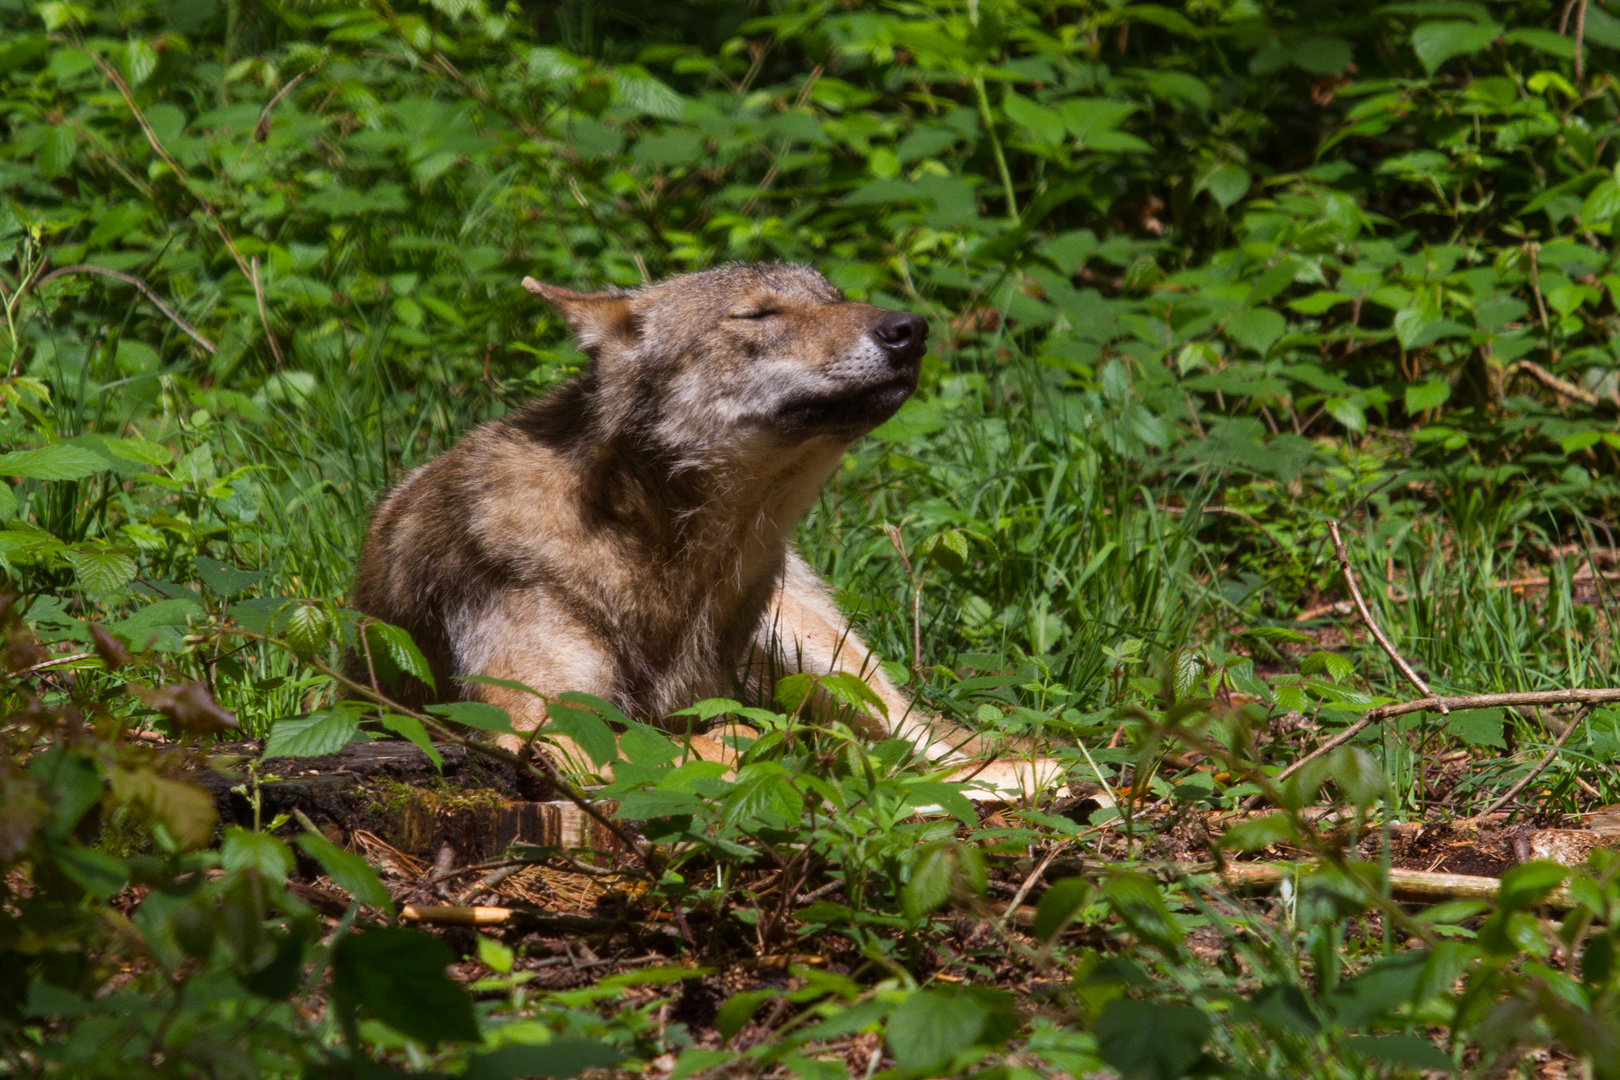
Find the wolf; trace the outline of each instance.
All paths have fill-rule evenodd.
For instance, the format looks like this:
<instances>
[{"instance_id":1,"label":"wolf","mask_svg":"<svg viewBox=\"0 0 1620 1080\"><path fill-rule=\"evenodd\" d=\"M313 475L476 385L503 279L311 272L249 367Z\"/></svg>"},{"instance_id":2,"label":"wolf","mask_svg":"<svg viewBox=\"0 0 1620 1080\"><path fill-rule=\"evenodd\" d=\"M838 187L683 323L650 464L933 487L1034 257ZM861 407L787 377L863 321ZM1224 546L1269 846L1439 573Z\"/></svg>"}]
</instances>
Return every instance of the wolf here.
<instances>
[{"instance_id":1,"label":"wolf","mask_svg":"<svg viewBox=\"0 0 1620 1080\"><path fill-rule=\"evenodd\" d=\"M543 725L546 699L573 689L608 699L627 715L672 728L671 714L702 698L765 692L769 672L854 673L885 706L853 719L860 734L879 739L900 733L932 760L966 763L986 749L969 734L914 709L840 615L823 581L789 544L789 535L853 443L895 413L916 388L929 328L919 316L852 301L810 267L780 264L723 266L627 291L580 292L526 278L522 286L557 309L590 361L582 372L523 409L474 429L445 454L412 471L380 501L370 522L350 599L354 609L408 630L428 661L439 698L472 697L506 709L520 731ZM995 761L978 778L985 789L1032 794L1052 778L1053 768L1028 761ZM408 706L435 700L425 683L408 678L390 688ZM692 732L693 753L725 761L730 753L718 740ZM542 696L457 678L477 674L526 684Z\"/></svg>"}]
</instances>

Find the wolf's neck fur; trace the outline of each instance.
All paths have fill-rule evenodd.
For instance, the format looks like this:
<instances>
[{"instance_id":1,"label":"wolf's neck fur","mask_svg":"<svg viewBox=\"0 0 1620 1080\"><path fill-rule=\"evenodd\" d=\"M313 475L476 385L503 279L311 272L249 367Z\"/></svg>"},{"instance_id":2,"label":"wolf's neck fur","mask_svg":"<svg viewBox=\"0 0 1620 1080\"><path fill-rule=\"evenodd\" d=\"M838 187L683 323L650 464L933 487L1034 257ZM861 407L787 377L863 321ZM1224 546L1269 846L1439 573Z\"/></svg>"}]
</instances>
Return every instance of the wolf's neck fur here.
<instances>
[{"instance_id":1,"label":"wolf's neck fur","mask_svg":"<svg viewBox=\"0 0 1620 1080\"><path fill-rule=\"evenodd\" d=\"M569 578L593 581L592 596L608 618L628 631L619 640L636 643L641 655L625 657L624 670L648 673L619 695L621 705L655 717L690 703L694 696L730 696L732 678L765 611L782 567L789 535L839 463L844 445L830 438L799 445L775 455L694 456L656 445L634 414L611 422L595 398L600 390L589 372L511 417L511 428L554 452L573 476L572 495L579 507L580 542L564 548L584 555L603 541L615 549L614 565L633 568L627 573L596 573L583 562Z\"/></svg>"}]
</instances>

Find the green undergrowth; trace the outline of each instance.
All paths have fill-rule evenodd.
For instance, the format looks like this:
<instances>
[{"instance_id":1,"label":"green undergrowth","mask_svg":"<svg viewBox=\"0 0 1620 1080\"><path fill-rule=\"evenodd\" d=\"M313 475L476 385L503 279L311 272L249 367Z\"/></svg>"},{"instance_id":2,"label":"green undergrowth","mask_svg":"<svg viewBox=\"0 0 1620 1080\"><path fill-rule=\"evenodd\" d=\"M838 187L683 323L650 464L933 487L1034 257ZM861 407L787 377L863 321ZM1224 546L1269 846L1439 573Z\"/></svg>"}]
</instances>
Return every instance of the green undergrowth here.
<instances>
[{"instance_id":1,"label":"green undergrowth","mask_svg":"<svg viewBox=\"0 0 1620 1080\"><path fill-rule=\"evenodd\" d=\"M616 1066L657 1075L1311 1076L1504 1075L1542 1047L1610 1077L1618 1060L1614 860L1513 868L1495 902L1408 909L1388 901L1389 828L1443 826L1486 808L1568 735L1509 811L1544 825L1620 800L1620 708L1428 710L1390 719L1281 783L1277 773L1373 708L1415 695L1349 612L1327 525L1338 520L1372 614L1437 693L1479 693L1620 685L1613 633L1620 464L1617 266L1620 8L1552 3L981 0L878 4L272 0L132 0L106 5L0 0L0 562L7 590L0 854L0 1061L18 1075L555 1075ZM294 821L223 830L187 774L215 738L266 737L255 771L376 734L446 740L503 728L493 712L391 713L338 693L330 669L356 643L408 671L421 661L408 639L343 607L368 509L407 470L581 367L558 319L517 287L524 274L583 289L765 258L811 263L853 298L926 315L932 344L916 398L850 453L797 537L893 674L928 707L990 733L1033 737L1114 805L986 818L897 742L859 746L838 723L808 724L801 681L751 717L762 733L730 777L590 698L552 706L645 850L626 886L684 933L661 965L567 992L528 988L526 944L483 938L473 995L443 973L455 950L392 924L393 904L365 862ZM1260 897L1152 864L1199 847L1198 857L1287 856L1300 875ZM787 982L711 989L744 959L817 951ZM1045 854L1103 859L1031 885L1032 919L997 912ZM356 902L335 925L308 906L297 886L320 870ZM1349 824L1325 834L1313 822L1330 802ZM822 689L857 708L861 687L834 680Z\"/></svg>"}]
</instances>

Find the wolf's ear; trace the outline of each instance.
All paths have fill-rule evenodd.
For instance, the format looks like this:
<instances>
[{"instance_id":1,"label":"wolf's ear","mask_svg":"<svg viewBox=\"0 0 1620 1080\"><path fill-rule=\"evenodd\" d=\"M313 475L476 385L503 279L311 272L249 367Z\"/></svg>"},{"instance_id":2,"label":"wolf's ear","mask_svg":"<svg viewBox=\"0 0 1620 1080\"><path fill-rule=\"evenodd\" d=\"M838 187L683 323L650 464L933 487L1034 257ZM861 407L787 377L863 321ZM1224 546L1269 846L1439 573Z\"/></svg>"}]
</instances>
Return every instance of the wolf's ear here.
<instances>
[{"instance_id":1,"label":"wolf's ear","mask_svg":"<svg viewBox=\"0 0 1620 1080\"><path fill-rule=\"evenodd\" d=\"M545 300L560 312L584 351L593 354L603 346L614 343L627 345L633 343L637 335L629 296L614 292L584 293L544 283L526 276L521 283L527 291Z\"/></svg>"}]
</instances>

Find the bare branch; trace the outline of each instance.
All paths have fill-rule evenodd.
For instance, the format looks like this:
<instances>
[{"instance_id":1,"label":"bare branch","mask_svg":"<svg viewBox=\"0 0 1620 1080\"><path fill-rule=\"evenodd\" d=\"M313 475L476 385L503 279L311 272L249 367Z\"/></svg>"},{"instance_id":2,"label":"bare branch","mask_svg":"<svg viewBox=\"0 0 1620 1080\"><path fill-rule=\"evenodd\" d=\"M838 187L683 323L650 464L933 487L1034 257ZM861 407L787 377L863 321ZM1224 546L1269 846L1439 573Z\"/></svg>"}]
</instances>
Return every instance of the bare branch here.
<instances>
[{"instance_id":1,"label":"bare branch","mask_svg":"<svg viewBox=\"0 0 1620 1080\"><path fill-rule=\"evenodd\" d=\"M214 343L202 335L175 312L141 279L125 272L87 264L75 264L55 269L38 280L36 287L44 285L55 279L72 274L85 273L108 277L132 286L163 313L170 321L208 353L215 354L217 349Z\"/></svg>"},{"instance_id":2,"label":"bare branch","mask_svg":"<svg viewBox=\"0 0 1620 1080\"><path fill-rule=\"evenodd\" d=\"M1591 706L1587 705L1563 731L1536 765L1506 792L1495 800L1476 816L1482 817L1495 812L1512 801L1522 791L1549 765L1569 738L1591 711Z\"/></svg>"},{"instance_id":3,"label":"bare branch","mask_svg":"<svg viewBox=\"0 0 1620 1080\"><path fill-rule=\"evenodd\" d=\"M1423 695L1430 696L1433 692L1398 652L1374 619L1359 589L1341 536L1338 521L1329 521L1329 530L1339 564L1357 611L1363 623L1403 676ZM1443 714L1449 711L1443 703L1438 710Z\"/></svg>"}]
</instances>

